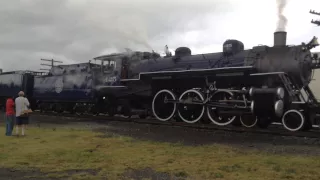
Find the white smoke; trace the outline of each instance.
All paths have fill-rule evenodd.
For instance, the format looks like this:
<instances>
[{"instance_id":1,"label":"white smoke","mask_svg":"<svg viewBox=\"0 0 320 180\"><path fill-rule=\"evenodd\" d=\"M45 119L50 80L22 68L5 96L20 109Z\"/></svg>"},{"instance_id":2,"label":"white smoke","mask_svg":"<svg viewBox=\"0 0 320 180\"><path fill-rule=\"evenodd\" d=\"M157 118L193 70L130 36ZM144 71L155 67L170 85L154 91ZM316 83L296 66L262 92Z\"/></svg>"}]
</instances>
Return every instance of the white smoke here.
<instances>
[{"instance_id":1,"label":"white smoke","mask_svg":"<svg viewBox=\"0 0 320 180\"><path fill-rule=\"evenodd\" d=\"M0 83L1 85L5 85L10 86L12 84L14 86L22 86L22 75L18 74L13 74L15 75L9 74L4 74L0 75Z\"/></svg>"},{"instance_id":2,"label":"white smoke","mask_svg":"<svg viewBox=\"0 0 320 180\"><path fill-rule=\"evenodd\" d=\"M140 17L136 15L132 15L128 16L122 16L115 19L114 27L116 27L117 32L121 34L129 41L133 42L134 43L140 44L144 46L149 50L150 50L151 52L152 48L148 42L149 42L148 34L147 31L147 27L142 17Z\"/></svg>"},{"instance_id":3,"label":"white smoke","mask_svg":"<svg viewBox=\"0 0 320 180\"><path fill-rule=\"evenodd\" d=\"M125 48L131 47L135 47L137 45L144 47L146 50L150 51L153 49L149 43L150 41L148 32L149 28L147 24L147 17L145 17L143 11L139 8L126 12L122 12L123 8L119 5L111 3L109 8L105 9L104 2L99 2L101 7L94 6L89 4L93 10L86 12L82 21L90 24L91 28L103 30L105 34L101 34L101 42L108 44L113 48L120 52L123 52ZM111 8L113 4L116 7Z\"/></svg>"},{"instance_id":4,"label":"white smoke","mask_svg":"<svg viewBox=\"0 0 320 180\"><path fill-rule=\"evenodd\" d=\"M277 5L278 19L276 31L285 31L286 29L287 23L287 19L284 15L283 12L285 8L285 7L287 4L287 0L276 0Z\"/></svg>"}]
</instances>

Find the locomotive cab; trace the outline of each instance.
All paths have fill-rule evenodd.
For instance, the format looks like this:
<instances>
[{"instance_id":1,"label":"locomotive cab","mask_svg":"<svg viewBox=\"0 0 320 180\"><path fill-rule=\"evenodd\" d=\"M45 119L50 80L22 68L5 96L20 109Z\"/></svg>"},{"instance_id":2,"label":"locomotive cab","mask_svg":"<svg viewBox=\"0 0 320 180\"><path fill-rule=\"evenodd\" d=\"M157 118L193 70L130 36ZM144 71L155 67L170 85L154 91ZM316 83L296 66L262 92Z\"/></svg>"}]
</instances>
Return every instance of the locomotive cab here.
<instances>
[{"instance_id":1,"label":"locomotive cab","mask_svg":"<svg viewBox=\"0 0 320 180\"><path fill-rule=\"evenodd\" d=\"M145 92L142 92L142 95L138 92L141 91L139 81L131 81L135 73L133 72L137 65L141 64L142 60L150 59L155 54L147 52L130 52L128 53L121 53L108 55L95 58L95 60L102 60L101 65L102 63L100 74L100 83L95 83L96 95L97 99L99 103L99 107L103 107L104 110L108 111L108 114L111 115L117 113L128 115L134 109L141 109L140 104L143 100L140 96L144 96ZM132 85L132 83L137 83L139 84ZM132 103L134 102L140 102L138 103ZM127 98L131 100L125 99Z\"/></svg>"},{"instance_id":2,"label":"locomotive cab","mask_svg":"<svg viewBox=\"0 0 320 180\"><path fill-rule=\"evenodd\" d=\"M112 86L118 83L120 77L122 64L121 54L109 54L111 55L100 56L93 59L101 61L100 67L98 68L96 73L94 74L99 74L100 78L97 79L101 81L100 82L95 84L98 86L104 86L102 85Z\"/></svg>"}]
</instances>

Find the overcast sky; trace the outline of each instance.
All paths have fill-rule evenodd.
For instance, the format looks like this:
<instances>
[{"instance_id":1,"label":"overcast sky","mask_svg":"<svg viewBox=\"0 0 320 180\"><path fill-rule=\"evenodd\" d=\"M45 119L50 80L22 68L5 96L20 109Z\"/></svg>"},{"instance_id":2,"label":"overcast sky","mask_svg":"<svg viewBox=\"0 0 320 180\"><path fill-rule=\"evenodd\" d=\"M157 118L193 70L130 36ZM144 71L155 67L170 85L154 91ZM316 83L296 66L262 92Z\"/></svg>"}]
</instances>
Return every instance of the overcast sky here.
<instances>
[{"instance_id":1,"label":"overcast sky","mask_svg":"<svg viewBox=\"0 0 320 180\"><path fill-rule=\"evenodd\" d=\"M23 69L40 70L40 58L60 60L65 63L85 62L97 56L107 53L122 51L126 47L136 50L153 50L162 53L166 43L172 51L179 46L187 46L191 48L193 54L221 51L223 42L230 37L242 41L247 49L255 45L262 44L273 45L273 33L277 24L277 11L276 0L138 0L12 0L0 0L0 52L1 56L0 65L4 71L16 69ZM320 19L320 16L308 14L310 9L320 11L320 0L288 0L284 12L288 21L286 29L288 36L287 40L288 44L295 44L309 41L314 36L320 36L320 28L310 23L311 19Z\"/></svg>"}]
</instances>

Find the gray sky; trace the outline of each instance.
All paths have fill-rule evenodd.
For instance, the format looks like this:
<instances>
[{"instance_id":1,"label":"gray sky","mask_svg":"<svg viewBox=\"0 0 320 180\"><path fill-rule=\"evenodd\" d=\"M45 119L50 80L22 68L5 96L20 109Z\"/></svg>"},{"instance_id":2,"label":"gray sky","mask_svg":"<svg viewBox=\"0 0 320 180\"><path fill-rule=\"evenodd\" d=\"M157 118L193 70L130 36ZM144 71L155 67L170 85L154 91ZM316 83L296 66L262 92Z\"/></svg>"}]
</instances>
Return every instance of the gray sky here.
<instances>
[{"instance_id":1,"label":"gray sky","mask_svg":"<svg viewBox=\"0 0 320 180\"><path fill-rule=\"evenodd\" d=\"M40 70L40 58L60 60L66 63L85 62L99 55L120 51L127 47L136 50L153 50L162 53L167 43L171 51L180 46L189 46L193 53L204 53L221 51L223 42L230 37L242 41L247 49L255 45L262 44L273 45L273 33L276 29L277 19L277 11L276 0L161 0L52 0L1 0L0 5L0 52L1 56L0 65L4 71L16 69L23 69ZM320 28L310 23L311 19L319 18L308 13L311 8L320 11L320 0L288 0L284 13L287 18L288 44L294 44L309 41L315 35L320 36Z\"/></svg>"}]
</instances>

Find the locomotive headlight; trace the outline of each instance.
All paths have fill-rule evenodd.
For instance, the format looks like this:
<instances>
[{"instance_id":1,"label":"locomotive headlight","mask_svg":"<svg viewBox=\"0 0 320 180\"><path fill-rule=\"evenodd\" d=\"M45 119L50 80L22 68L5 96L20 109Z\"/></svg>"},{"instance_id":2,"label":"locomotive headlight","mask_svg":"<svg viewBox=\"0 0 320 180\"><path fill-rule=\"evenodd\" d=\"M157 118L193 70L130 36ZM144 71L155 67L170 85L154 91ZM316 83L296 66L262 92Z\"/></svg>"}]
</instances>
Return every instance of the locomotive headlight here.
<instances>
[{"instance_id":1,"label":"locomotive headlight","mask_svg":"<svg viewBox=\"0 0 320 180\"><path fill-rule=\"evenodd\" d=\"M105 99L105 97L102 98Z\"/></svg>"}]
</instances>

